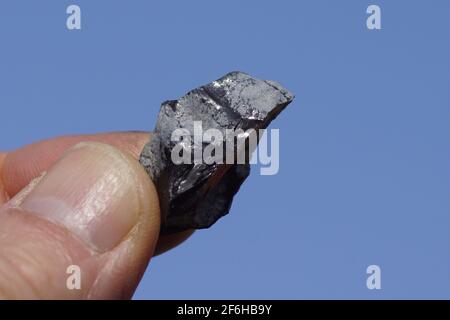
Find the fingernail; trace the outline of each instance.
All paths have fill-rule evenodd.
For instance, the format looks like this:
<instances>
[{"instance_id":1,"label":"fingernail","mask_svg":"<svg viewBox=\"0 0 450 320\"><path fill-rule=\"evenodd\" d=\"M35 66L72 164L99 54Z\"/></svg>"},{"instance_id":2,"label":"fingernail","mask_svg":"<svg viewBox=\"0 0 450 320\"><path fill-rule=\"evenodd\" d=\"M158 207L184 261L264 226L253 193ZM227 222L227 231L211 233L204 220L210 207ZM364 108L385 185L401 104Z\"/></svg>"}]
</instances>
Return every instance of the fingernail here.
<instances>
[{"instance_id":1,"label":"fingernail","mask_svg":"<svg viewBox=\"0 0 450 320\"><path fill-rule=\"evenodd\" d=\"M138 191L136 174L128 159L118 150L110 146L97 143L80 143L66 153L48 172L26 196L20 206L24 210L57 224L64 226L93 249L99 252L105 252L119 244L137 222L140 209L140 199Z\"/></svg>"}]
</instances>

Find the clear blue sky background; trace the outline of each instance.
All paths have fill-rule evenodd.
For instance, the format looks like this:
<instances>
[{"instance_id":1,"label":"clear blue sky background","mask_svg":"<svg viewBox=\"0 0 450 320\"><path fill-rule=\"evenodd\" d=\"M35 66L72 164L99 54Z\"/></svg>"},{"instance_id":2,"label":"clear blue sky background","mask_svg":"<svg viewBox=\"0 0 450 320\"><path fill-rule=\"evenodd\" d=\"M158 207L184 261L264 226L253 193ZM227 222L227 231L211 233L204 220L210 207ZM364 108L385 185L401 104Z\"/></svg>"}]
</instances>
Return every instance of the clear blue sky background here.
<instances>
[{"instance_id":1,"label":"clear blue sky background","mask_svg":"<svg viewBox=\"0 0 450 320\"><path fill-rule=\"evenodd\" d=\"M215 79L231 70L242 70L256 76L279 81L297 95L296 100L270 127L280 129L280 173L274 176L260 176L256 167L236 198L231 213L209 230L198 232L182 246L153 260L135 296L139 299L160 298L450 298L450 23L450 2L446 0L397 1L365 0L245 1L173 1L1 0L0 5L0 107L2 111L0 149L9 149L56 135L133 129L148 130L153 129L160 102L177 98L192 88ZM82 9L82 31L67 31L65 7L77 3ZM382 31L369 31L366 27L366 9L369 4L379 4L382 10ZM382 270L382 290L366 289L366 266L378 264Z\"/></svg>"}]
</instances>

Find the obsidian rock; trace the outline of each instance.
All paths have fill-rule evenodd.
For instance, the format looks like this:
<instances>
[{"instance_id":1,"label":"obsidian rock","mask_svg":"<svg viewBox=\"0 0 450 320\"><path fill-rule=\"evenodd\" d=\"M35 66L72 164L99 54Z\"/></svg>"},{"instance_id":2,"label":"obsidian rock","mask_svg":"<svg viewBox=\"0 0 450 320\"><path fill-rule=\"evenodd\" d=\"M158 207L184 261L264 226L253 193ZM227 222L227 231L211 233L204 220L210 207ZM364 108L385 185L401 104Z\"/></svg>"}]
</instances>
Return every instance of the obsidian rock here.
<instances>
[{"instance_id":1,"label":"obsidian rock","mask_svg":"<svg viewBox=\"0 0 450 320\"><path fill-rule=\"evenodd\" d=\"M244 164L216 163L210 164L199 162L175 164L172 158L172 152L179 141L171 141L174 130L182 128L193 139L182 140L183 151L195 152L206 148L205 142L195 142L194 131L194 121L201 121L203 131L213 128L226 135L226 129L265 129L269 124L293 99L293 95L274 82L256 79L242 72L232 72L211 83L191 91L177 101L167 101L162 104L155 130L150 140L144 148L140 157L140 161L156 185L159 196L162 219L161 233L166 234L191 229L207 228L229 212L233 198L250 172L249 157L247 153ZM248 147L244 149L234 148L236 155L244 150L251 153Z\"/></svg>"}]
</instances>

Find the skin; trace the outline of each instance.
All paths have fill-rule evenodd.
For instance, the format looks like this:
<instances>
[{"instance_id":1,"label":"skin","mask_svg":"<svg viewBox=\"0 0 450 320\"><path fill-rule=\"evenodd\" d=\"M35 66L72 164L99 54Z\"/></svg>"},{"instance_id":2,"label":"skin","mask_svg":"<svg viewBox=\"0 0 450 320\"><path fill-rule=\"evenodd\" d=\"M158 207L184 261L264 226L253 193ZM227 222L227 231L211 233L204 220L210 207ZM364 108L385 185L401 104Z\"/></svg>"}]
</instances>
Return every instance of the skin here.
<instances>
[{"instance_id":1,"label":"skin","mask_svg":"<svg viewBox=\"0 0 450 320\"><path fill-rule=\"evenodd\" d=\"M44 250L44 257L46 248L29 248L36 244L19 234L29 228L35 230L38 225L40 243L44 243L50 238L48 248L61 239L67 249L63 256L73 254L73 259L85 256L90 257L81 261L88 261L90 265L100 266L104 268L117 256L128 254L129 248L114 248L111 253L99 255L94 262L90 261L92 253L84 248L80 249L77 241L67 240L63 228L48 225L39 219L29 217L23 212L16 212L12 209L5 210L9 200L13 198L25 188L32 180L37 178L44 172L50 170L65 153L80 142L97 142L114 147L125 155L131 166L135 166L144 188L149 194L148 206L153 206L151 210L156 217L144 218L142 224L148 226L145 235L131 235L130 238L136 237L136 246L142 247L141 252L130 258L125 271L125 262L123 276L118 272L113 281L103 274L96 275L97 284L85 292L69 294L57 288L53 289L48 286L40 288L50 280L53 275L47 275L44 282L38 270L52 269L48 261L38 259L26 267L27 274L25 278L23 274L15 275L14 269L20 269L25 266L20 264L20 259L4 262L5 258L0 253L0 298L90 298L103 299L130 298L138 284L141 277L151 257L162 253L180 244L190 236L193 231L188 231L176 234L164 236L159 236L159 210L157 197L152 183L137 163L141 150L149 138L149 133L141 132L116 132L91 135L83 135L59 137L31 144L10 152L0 152L0 206L4 212L0 213L0 234L5 239L12 238L11 242L0 241L0 250L6 252L10 249L17 257L25 256L28 251ZM19 224L21 225L15 235L12 231ZM16 244L22 239L26 239L22 243ZM23 255L19 254L21 250L25 251ZM118 269L122 265L119 260ZM102 284L102 277L106 279ZM11 277L16 279L12 282Z\"/></svg>"}]
</instances>

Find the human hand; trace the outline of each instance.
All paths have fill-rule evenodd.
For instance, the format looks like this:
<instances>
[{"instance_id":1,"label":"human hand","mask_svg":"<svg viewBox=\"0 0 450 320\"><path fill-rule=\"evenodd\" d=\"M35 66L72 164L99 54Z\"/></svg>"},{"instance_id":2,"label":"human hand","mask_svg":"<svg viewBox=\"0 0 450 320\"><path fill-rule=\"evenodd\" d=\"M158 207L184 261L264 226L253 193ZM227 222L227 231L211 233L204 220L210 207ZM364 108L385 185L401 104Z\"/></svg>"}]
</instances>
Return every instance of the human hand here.
<instances>
[{"instance_id":1,"label":"human hand","mask_svg":"<svg viewBox=\"0 0 450 320\"><path fill-rule=\"evenodd\" d=\"M142 149L149 137L148 133L130 132L80 136L62 137L33 144L9 153L0 153L0 298L13 299L108 299L131 298L151 257L172 248L186 239L192 231L159 237L160 217L157 193L152 182L137 160ZM70 290L66 284L68 276L67 268L72 265L78 266L81 273L81 289Z\"/></svg>"}]
</instances>

